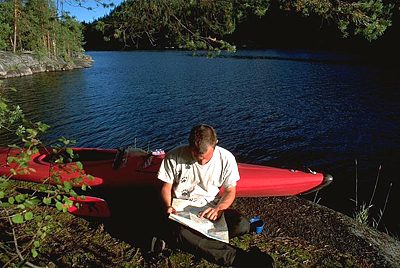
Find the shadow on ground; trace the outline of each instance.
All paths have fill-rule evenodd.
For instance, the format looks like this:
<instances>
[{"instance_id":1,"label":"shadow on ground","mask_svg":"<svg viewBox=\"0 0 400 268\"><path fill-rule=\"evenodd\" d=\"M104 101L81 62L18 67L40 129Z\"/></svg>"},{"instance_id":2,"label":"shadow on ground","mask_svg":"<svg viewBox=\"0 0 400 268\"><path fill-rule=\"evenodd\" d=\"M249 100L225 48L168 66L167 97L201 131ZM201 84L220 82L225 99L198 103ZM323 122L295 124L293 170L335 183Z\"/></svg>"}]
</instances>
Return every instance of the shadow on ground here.
<instances>
[{"instance_id":1,"label":"shadow on ground","mask_svg":"<svg viewBox=\"0 0 400 268\"><path fill-rule=\"evenodd\" d=\"M143 253L149 251L152 237L156 236L162 227L163 212L160 197L160 192L159 188L151 187L131 187L133 188L113 189L113 193L105 192L100 192L99 195L106 200L111 211L111 218L94 221L103 224L106 231L112 236L120 240L130 244L136 248L140 248Z\"/></svg>"}]
</instances>

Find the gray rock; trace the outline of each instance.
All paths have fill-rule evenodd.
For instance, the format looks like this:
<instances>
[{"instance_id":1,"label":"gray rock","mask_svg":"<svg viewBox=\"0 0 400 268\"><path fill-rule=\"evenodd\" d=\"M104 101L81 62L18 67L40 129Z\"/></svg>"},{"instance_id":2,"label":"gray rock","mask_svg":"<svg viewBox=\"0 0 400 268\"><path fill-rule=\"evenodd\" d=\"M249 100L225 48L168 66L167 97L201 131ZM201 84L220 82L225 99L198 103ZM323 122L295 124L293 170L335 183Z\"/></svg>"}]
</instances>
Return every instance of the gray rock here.
<instances>
[{"instance_id":1,"label":"gray rock","mask_svg":"<svg viewBox=\"0 0 400 268\"><path fill-rule=\"evenodd\" d=\"M45 66L38 64L39 65L34 65L30 67L33 73L45 72L46 70Z\"/></svg>"},{"instance_id":2,"label":"gray rock","mask_svg":"<svg viewBox=\"0 0 400 268\"><path fill-rule=\"evenodd\" d=\"M23 66L19 68L19 73L20 71L21 76L32 75L33 73L31 69L32 68L30 68L26 66Z\"/></svg>"},{"instance_id":3,"label":"gray rock","mask_svg":"<svg viewBox=\"0 0 400 268\"><path fill-rule=\"evenodd\" d=\"M56 66L52 65L53 64L48 64L46 67L46 72L56 71L57 70Z\"/></svg>"},{"instance_id":4,"label":"gray rock","mask_svg":"<svg viewBox=\"0 0 400 268\"><path fill-rule=\"evenodd\" d=\"M7 73L6 69L5 69L1 63L0 64L0 79L4 79Z\"/></svg>"},{"instance_id":5,"label":"gray rock","mask_svg":"<svg viewBox=\"0 0 400 268\"><path fill-rule=\"evenodd\" d=\"M4 51L0 51L0 79L30 75L41 72L47 72L60 71L71 70L79 68L88 68L93 65L93 61L91 57L82 53L75 54L71 62L66 62L63 58L53 59L46 56L40 56L34 53L35 52L26 51L20 54L16 54L9 52Z\"/></svg>"},{"instance_id":6,"label":"gray rock","mask_svg":"<svg viewBox=\"0 0 400 268\"><path fill-rule=\"evenodd\" d=\"M21 76L20 72L19 72L16 70L8 70L6 74L5 78L20 77Z\"/></svg>"}]
</instances>

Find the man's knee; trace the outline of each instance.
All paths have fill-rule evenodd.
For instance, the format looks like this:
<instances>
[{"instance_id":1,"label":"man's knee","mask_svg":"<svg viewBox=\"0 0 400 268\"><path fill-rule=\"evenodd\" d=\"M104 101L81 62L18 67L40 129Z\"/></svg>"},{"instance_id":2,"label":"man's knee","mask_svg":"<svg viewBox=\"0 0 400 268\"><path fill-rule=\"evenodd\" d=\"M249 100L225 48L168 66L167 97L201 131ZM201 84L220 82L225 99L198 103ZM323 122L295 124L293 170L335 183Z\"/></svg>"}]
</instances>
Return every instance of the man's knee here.
<instances>
[{"instance_id":1,"label":"man's knee","mask_svg":"<svg viewBox=\"0 0 400 268\"><path fill-rule=\"evenodd\" d=\"M243 235L250 232L250 223L248 219L236 211L234 210L230 210L226 211L225 216L229 231L229 234L230 238Z\"/></svg>"},{"instance_id":2,"label":"man's knee","mask_svg":"<svg viewBox=\"0 0 400 268\"><path fill-rule=\"evenodd\" d=\"M238 236L243 235L250 232L250 223L247 218L243 217L240 217L239 223L237 227L237 234Z\"/></svg>"}]
</instances>

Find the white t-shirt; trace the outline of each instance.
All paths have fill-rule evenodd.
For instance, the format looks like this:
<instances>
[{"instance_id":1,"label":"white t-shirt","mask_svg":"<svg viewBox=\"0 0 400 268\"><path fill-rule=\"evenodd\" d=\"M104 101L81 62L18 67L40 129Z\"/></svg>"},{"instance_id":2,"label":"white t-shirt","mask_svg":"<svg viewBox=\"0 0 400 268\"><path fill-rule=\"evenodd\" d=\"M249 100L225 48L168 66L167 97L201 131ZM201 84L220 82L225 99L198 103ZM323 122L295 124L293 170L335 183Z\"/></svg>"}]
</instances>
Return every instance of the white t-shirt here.
<instances>
[{"instance_id":1,"label":"white t-shirt","mask_svg":"<svg viewBox=\"0 0 400 268\"><path fill-rule=\"evenodd\" d=\"M232 153L222 147L216 146L212 157L209 162L204 165L199 164L192 155L189 146L183 146L174 149L168 153L162 162L158 174L158 178L162 181L173 185L173 192L176 198L184 199L188 199L201 205L204 205L213 201L219 192L220 187L228 188L236 186L236 182L240 179L237 163Z\"/></svg>"}]
</instances>

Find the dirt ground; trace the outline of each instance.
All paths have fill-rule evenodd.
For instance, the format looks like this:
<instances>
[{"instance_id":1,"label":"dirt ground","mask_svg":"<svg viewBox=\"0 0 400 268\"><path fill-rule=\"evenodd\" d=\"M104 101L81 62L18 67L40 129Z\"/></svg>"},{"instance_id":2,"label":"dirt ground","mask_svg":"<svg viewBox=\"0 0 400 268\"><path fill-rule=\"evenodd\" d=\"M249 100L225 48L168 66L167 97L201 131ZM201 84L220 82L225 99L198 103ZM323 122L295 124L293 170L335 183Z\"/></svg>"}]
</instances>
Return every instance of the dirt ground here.
<instances>
[{"instance_id":1,"label":"dirt ground","mask_svg":"<svg viewBox=\"0 0 400 268\"><path fill-rule=\"evenodd\" d=\"M373 267L400 267L400 242L392 237L367 226L356 222L351 218L328 208L298 197L270 197L268 198L240 198L235 202L235 207L246 215L259 215L266 223L264 234L267 244L281 243L285 240L294 247L293 243L306 244L309 250L311 245L318 251L326 251L336 255L353 256L357 260L358 266Z\"/></svg>"},{"instance_id":2,"label":"dirt ground","mask_svg":"<svg viewBox=\"0 0 400 268\"><path fill-rule=\"evenodd\" d=\"M247 217L260 216L266 224L261 234L251 233L230 242L246 250L256 245L261 251L269 253L274 259L278 267L380 267L400 267L400 241L386 234L359 223L349 217L325 207L299 197L270 197L266 198L238 198L233 205ZM44 241L38 258L29 260L41 266L56 267L213 267L219 267L197 256L192 255L179 250L170 250L155 258L146 258L146 247L155 230L161 227L155 218L150 220L156 207L151 208L148 203L143 204L143 200L157 200L157 193L153 191L147 192L142 190L134 194L130 191L122 192L112 199L107 199L114 206L113 217L107 220L93 220L76 217L68 213L61 213L52 208L39 207L37 213L51 213L57 223L49 237ZM11 227L6 219L0 216L0 266L11 262L15 255L12 241L13 239ZM28 231L33 226L26 224L17 229L17 235L22 249L25 240L29 243Z\"/></svg>"}]
</instances>

